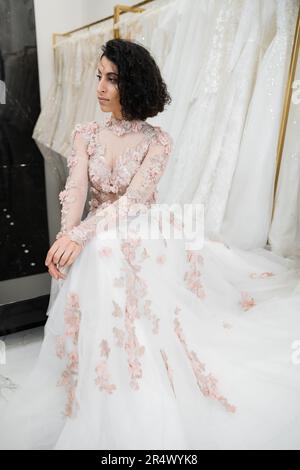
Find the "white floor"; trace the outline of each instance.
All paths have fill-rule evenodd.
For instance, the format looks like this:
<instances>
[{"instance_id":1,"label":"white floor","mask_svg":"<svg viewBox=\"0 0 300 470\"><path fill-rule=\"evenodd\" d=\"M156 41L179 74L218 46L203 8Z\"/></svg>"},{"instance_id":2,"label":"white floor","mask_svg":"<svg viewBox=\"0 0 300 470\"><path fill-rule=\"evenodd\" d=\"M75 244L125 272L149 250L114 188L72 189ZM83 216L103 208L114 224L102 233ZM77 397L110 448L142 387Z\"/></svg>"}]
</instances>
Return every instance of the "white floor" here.
<instances>
[{"instance_id":1,"label":"white floor","mask_svg":"<svg viewBox=\"0 0 300 470\"><path fill-rule=\"evenodd\" d=\"M4 365L0 361L0 408L1 410L1 405L9 395L16 387L20 386L32 368L38 355L44 335L44 326L31 329L0 337L0 338L5 344L6 356Z\"/></svg>"}]
</instances>

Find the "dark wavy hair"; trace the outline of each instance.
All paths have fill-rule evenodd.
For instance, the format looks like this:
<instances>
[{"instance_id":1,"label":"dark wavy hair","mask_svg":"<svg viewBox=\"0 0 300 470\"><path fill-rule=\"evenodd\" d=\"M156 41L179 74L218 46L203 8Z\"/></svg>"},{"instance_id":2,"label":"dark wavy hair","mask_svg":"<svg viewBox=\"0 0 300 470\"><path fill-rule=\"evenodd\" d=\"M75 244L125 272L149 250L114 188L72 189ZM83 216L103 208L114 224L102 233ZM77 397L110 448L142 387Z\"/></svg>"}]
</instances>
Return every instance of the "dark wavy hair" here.
<instances>
[{"instance_id":1,"label":"dark wavy hair","mask_svg":"<svg viewBox=\"0 0 300 470\"><path fill-rule=\"evenodd\" d=\"M107 41L101 48L102 52L100 59L104 56L118 67L118 86L120 98L121 111L125 120L145 120L149 117L153 117L164 110L166 104L170 104L172 100L168 92L167 87L162 77L159 69L154 59L145 47L133 41L122 39L114 39Z\"/></svg>"}]
</instances>

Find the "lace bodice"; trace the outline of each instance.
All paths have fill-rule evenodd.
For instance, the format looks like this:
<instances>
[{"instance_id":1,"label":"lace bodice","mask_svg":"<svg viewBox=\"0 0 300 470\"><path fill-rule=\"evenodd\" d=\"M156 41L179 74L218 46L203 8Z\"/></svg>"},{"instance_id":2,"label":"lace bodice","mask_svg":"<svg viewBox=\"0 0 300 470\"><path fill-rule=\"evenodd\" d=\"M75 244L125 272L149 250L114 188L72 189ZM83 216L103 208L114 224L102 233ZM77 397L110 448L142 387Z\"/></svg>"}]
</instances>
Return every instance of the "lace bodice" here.
<instances>
[{"instance_id":1,"label":"lace bodice","mask_svg":"<svg viewBox=\"0 0 300 470\"><path fill-rule=\"evenodd\" d=\"M101 123L94 121L76 125L72 132L72 146L67 162L69 173L64 190L60 192L59 197L62 206L61 211L61 231L56 235L56 239L66 234L74 241L84 246L89 239L94 236L97 230L104 229L116 216L125 217L133 206L140 204L150 207L157 199L157 185L165 169L168 159L173 147L173 142L169 134L158 127L153 126L142 120L129 121L125 120L119 120L111 116ZM88 192L88 183L90 183L90 190L89 211L85 220L81 220Z\"/></svg>"}]
</instances>

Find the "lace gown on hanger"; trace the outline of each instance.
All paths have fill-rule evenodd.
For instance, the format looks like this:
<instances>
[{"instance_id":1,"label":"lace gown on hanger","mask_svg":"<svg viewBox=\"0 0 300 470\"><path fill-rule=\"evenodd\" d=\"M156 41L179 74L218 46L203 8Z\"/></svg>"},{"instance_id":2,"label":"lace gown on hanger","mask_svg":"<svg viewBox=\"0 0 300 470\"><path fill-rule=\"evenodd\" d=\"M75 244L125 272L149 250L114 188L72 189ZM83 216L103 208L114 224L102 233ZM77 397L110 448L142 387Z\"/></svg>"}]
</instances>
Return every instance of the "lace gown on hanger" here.
<instances>
[{"instance_id":1,"label":"lace gown on hanger","mask_svg":"<svg viewBox=\"0 0 300 470\"><path fill-rule=\"evenodd\" d=\"M160 225L157 238L143 237L137 228L145 228L150 210L157 202L157 186L172 153L172 140L168 133L143 121L117 120L111 116L104 123L90 122L75 126L72 136L72 150L68 158L69 176L60 197L62 205L62 223L57 238L65 234L84 247L68 271L55 297L50 298L44 339L34 368L19 391L15 392L3 409L0 424L0 448L5 449L174 449L268 448L299 446L300 418L300 373L292 358L292 344L300 338L299 321L300 291L297 285L297 271L294 262L258 251L250 254L206 239L202 251L189 250L183 238L165 237ZM88 189L90 183L90 209L86 218L81 221ZM120 219L118 237L109 223L115 221L117 208ZM176 219L170 218L170 227L176 228Z\"/></svg>"}]
</instances>

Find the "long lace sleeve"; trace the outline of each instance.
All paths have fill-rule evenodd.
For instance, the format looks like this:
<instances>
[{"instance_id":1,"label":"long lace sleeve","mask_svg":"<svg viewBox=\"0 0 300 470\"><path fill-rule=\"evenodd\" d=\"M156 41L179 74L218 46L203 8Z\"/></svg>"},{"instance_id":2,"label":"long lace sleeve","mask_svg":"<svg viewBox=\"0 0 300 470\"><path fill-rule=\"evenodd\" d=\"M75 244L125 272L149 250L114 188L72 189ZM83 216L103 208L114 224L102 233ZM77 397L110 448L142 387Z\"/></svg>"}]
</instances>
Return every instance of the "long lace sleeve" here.
<instances>
[{"instance_id":1,"label":"long lace sleeve","mask_svg":"<svg viewBox=\"0 0 300 470\"><path fill-rule=\"evenodd\" d=\"M75 226L80 223L87 196L88 186L88 158L87 147L90 137L88 125L77 124L72 132L71 139L72 146L71 151L67 159L67 164L69 171L64 190L59 193L59 198L61 205L61 226L60 230L56 236L57 239L64 235Z\"/></svg>"},{"instance_id":2,"label":"long lace sleeve","mask_svg":"<svg viewBox=\"0 0 300 470\"><path fill-rule=\"evenodd\" d=\"M145 203L150 200L152 195L155 193L158 182L163 174L173 147L173 142L170 136L159 128L159 130L154 141L149 145L149 149L140 166L127 188L126 192L117 200L104 209L100 207L92 216L88 217L77 226L72 229L68 234L70 238L83 246L98 232L104 230L112 222L116 222L121 220L129 214L131 210L136 211L136 207L145 207Z\"/></svg>"}]
</instances>

